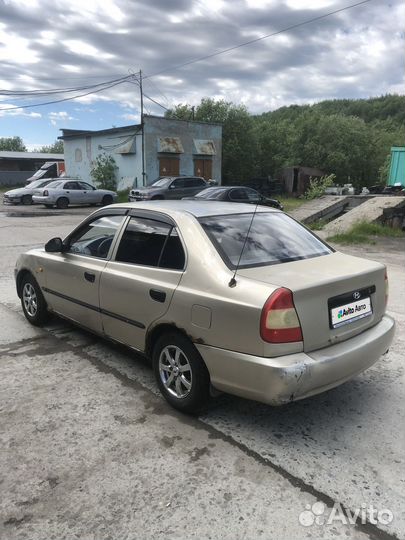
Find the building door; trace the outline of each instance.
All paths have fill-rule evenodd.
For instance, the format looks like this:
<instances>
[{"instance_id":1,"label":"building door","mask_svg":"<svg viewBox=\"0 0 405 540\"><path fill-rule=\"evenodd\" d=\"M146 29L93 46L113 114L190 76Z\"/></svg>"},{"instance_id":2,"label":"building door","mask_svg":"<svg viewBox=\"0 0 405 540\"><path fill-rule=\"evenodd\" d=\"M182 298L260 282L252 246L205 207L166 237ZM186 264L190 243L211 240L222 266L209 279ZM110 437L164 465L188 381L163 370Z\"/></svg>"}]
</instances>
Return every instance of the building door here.
<instances>
[{"instance_id":1,"label":"building door","mask_svg":"<svg viewBox=\"0 0 405 540\"><path fill-rule=\"evenodd\" d=\"M159 176L163 177L164 176L179 176L179 165L180 161L178 157L159 157Z\"/></svg>"},{"instance_id":2,"label":"building door","mask_svg":"<svg viewBox=\"0 0 405 540\"><path fill-rule=\"evenodd\" d=\"M205 178L207 180L212 179L212 160L210 159L194 159L194 174L197 176Z\"/></svg>"}]
</instances>

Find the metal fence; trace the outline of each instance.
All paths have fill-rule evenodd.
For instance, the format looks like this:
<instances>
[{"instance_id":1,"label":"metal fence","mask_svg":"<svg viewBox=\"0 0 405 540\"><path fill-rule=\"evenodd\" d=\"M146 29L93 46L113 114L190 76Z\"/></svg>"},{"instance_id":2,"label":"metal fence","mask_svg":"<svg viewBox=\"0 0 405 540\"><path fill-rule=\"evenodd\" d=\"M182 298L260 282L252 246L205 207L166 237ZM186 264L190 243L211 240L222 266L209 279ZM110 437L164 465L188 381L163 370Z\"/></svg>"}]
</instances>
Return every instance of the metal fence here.
<instances>
[{"instance_id":1,"label":"metal fence","mask_svg":"<svg viewBox=\"0 0 405 540\"><path fill-rule=\"evenodd\" d=\"M30 171L0 171L0 186L16 186L25 184L25 180L34 174L35 170Z\"/></svg>"}]
</instances>

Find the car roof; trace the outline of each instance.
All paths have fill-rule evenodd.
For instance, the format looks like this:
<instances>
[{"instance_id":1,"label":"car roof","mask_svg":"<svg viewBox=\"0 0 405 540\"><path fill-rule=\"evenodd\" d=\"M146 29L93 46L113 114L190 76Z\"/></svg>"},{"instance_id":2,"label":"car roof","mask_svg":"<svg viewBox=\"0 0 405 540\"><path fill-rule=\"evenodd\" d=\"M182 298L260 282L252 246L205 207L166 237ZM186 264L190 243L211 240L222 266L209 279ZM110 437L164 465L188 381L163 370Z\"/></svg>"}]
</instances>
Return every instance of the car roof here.
<instances>
[{"instance_id":1,"label":"car roof","mask_svg":"<svg viewBox=\"0 0 405 540\"><path fill-rule=\"evenodd\" d=\"M107 209L118 208L122 208L146 210L152 210L158 212L165 213L174 217L177 214L190 214L198 218L219 215L252 213L254 209L251 204L214 201L205 200L205 201L194 200L166 200L144 201L129 203L125 203L109 205ZM279 212L279 210L262 206L258 206L256 211L261 213L266 212Z\"/></svg>"},{"instance_id":2,"label":"car roof","mask_svg":"<svg viewBox=\"0 0 405 540\"><path fill-rule=\"evenodd\" d=\"M253 188L248 187L250 186L240 185L221 185L217 186L212 186L206 189L209 189L213 191L216 190L222 190L239 189L243 189L248 188L246 189L252 190Z\"/></svg>"}]
</instances>

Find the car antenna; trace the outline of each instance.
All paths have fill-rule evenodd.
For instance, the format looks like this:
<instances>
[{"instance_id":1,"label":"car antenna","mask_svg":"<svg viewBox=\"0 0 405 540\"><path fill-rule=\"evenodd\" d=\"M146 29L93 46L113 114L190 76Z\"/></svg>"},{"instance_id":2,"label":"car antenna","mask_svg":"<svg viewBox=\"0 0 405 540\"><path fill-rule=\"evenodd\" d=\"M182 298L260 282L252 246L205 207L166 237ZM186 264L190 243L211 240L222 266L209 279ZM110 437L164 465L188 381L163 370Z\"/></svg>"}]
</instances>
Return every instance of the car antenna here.
<instances>
[{"instance_id":1,"label":"car antenna","mask_svg":"<svg viewBox=\"0 0 405 540\"><path fill-rule=\"evenodd\" d=\"M235 269L234 274L230 281L229 280L228 286L232 288L236 286L237 282L236 280L236 276L240 263L250 232L253 222L255 216L257 212L257 210L259 203L259 199L255 206L254 212L253 212L249 227L247 231L241 251L239 257L238 262Z\"/></svg>"}]
</instances>

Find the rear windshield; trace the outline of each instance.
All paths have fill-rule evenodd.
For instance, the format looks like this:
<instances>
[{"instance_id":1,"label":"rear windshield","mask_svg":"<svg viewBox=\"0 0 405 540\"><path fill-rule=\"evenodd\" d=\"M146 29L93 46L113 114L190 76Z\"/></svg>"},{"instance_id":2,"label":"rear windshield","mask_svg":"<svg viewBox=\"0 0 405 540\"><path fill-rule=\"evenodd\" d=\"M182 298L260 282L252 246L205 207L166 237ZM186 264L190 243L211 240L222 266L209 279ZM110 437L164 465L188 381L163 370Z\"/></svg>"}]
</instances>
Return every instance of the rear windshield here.
<instances>
[{"instance_id":1,"label":"rear windshield","mask_svg":"<svg viewBox=\"0 0 405 540\"><path fill-rule=\"evenodd\" d=\"M224 191L225 191L229 188L220 188L212 187L214 188L209 188L205 189L201 192L200 192L195 196L198 198L211 199L215 199L221 197Z\"/></svg>"},{"instance_id":2,"label":"rear windshield","mask_svg":"<svg viewBox=\"0 0 405 540\"><path fill-rule=\"evenodd\" d=\"M285 214L276 212L256 213L252 222L252 213L204 217L199 220L202 226L225 262L230 268L235 269L240 258L239 268L245 268L276 264L309 258L330 254L334 251L301 225ZM247 240L246 236L251 224L251 226Z\"/></svg>"},{"instance_id":3,"label":"rear windshield","mask_svg":"<svg viewBox=\"0 0 405 540\"><path fill-rule=\"evenodd\" d=\"M53 189L61 186L63 182L64 181L54 181L50 183L47 186L48 188Z\"/></svg>"}]
</instances>

